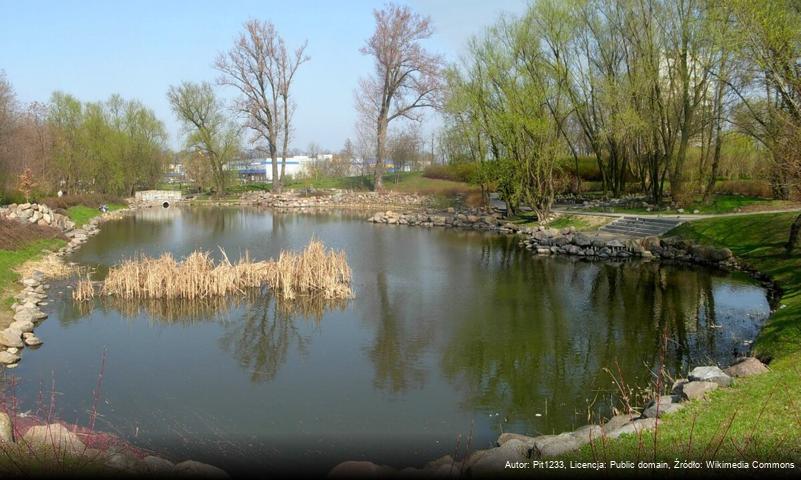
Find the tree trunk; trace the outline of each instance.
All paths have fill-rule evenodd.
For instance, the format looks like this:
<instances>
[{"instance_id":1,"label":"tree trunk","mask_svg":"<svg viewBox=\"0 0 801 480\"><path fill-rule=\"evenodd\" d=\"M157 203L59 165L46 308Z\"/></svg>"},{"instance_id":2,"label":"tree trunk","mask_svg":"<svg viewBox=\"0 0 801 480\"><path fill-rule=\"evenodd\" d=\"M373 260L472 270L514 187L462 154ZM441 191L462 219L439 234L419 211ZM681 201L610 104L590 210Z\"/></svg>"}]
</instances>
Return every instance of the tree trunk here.
<instances>
[{"instance_id":1,"label":"tree trunk","mask_svg":"<svg viewBox=\"0 0 801 480\"><path fill-rule=\"evenodd\" d=\"M376 162L374 174L374 191L381 192L383 191L383 174L384 166L385 146L387 127L385 119L379 119L377 131L377 139Z\"/></svg>"},{"instance_id":2,"label":"tree trunk","mask_svg":"<svg viewBox=\"0 0 801 480\"><path fill-rule=\"evenodd\" d=\"M798 241L799 234L801 231L801 214L799 214L794 221L790 229L790 233L786 247L786 252L788 255L791 254L796 245Z\"/></svg>"},{"instance_id":3,"label":"tree trunk","mask_svg":"<svg viewBox=\"0 0 801 480\"><path fill-rule=\"evenodd\" d=\"M275 193L282 193L282 188L281 179L279 176L279 172L277 158L277 149L275 145L271 145L270 150L272 174L272 191Z\"/></svg>"}]
</instances>

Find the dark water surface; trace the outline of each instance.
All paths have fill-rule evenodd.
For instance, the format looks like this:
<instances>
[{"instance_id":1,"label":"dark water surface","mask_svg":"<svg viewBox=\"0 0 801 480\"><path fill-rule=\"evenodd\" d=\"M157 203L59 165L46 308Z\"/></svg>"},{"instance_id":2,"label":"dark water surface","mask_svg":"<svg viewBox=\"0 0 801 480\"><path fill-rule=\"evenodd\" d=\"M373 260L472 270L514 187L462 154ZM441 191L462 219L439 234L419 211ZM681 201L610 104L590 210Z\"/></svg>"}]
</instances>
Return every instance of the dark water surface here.
<instances>
[{"instance_id":1,"label":"dark water surface","mask_svg":"<svg viewBox=\"0 0 801 480\"><path fill-rule=\"evenodd\" d=\"M27 354L14 374L21 379L16 391L23 408L35 409L55 381L57 411L63 420L85 424L94 401L103 352L107 351L98 406L97 429L115 432L137 444L178 460L190 457L232 469L240 466L326 468L345 459L365 459L399 465L416 465L454 451L458 437L475 448L486 448L502 430L531 434L559 432L586 424L588 415L608 415L616 390L608 368L632 387L646 385L660 357L661 333L668 330L666 365L673 373L706 362L729 362L744 351L769 311L764 291L744 278L701 269L645 263L592 262L562 257L536 257L517 246L517 239L480 233L369 224L354 214L281 214L252 209L151 209L107 225L72 258L97 267L100 271L140 252L156 256L167 250L179 258L199 248L217 251L219 245L234 259L247 250L255 260L277 256L282 249L300 249L315 235L330 247L345 250L353 272L355 299L338 306L305 305L295 313L275 304L269 294L254 294L245 299L203 305L162 303L116 304L97 301L93 308L77 308L64 285L53 285L47 320L36 329L45 346Z\"/></svg>"}]
</instances>

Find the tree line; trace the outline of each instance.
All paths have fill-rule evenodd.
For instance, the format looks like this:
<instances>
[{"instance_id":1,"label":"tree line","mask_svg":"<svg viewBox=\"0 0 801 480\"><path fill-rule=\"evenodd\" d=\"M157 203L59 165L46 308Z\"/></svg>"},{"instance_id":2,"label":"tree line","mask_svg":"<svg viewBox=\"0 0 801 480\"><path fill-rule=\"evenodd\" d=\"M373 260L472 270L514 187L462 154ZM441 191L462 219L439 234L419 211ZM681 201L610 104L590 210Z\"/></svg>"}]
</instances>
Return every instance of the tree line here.
<instances>
[{"instance_id":1,"label":"tree line","mask_svg":"<svg viewBox=\"0 0 801 480\"><path fill-rule=\"evenodd\" d=\"M784 199L799 195L799 147L801 143L801 6L792 0L637 0L538 0L519 18L503 17L482 35L472 39L462 62L447 69L444 107L450 158L481 163L480 181L493 184L512 205L525 202L541 215L549 210L557 192L574 187L577 180L564 174L572 169L578 175L579 156L590 154L598 165L603 193L619 197L632 187L648 194L653 203L671 201L682 205L698 192L709 201L720 171L721 153L727 138L736 134L752 139L767 164L767 176L776 197ZM696 176L689 167L691 155L698 171Z\"/></svg>"},{"instance_id":2,"label":"tree line","mask_svg":"<svg viewBox=\"0 0 801 480\"><path fill-rule=\"evenodd\" d=\"M20 105L9 82L4 75L0 75L0 191L15 191L21 179L25 179L26 189L48 194L58 190L74 193L89 191L122 196L132 195L137 188L154 185L162 175L168 154L166 146L167 133L163 124L151 110L138 101L124 99L118 95L112 95L108 100L99 102L83 102L63 92L55 92L47 104L34 102L26 106Z\"/></svg>"}]
</instances>

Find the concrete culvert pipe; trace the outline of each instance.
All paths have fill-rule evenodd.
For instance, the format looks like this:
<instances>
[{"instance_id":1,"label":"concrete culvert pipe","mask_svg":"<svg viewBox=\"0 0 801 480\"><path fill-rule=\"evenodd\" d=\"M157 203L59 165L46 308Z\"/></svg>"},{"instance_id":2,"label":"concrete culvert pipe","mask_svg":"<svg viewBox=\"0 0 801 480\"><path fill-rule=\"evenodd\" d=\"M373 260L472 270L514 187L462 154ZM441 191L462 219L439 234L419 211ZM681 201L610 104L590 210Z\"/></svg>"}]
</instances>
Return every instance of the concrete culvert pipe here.
<instances>
[{"instance_id":1,"label":"concrete culvert pipe","mask_svg":"<svg viewBox=\"0 0 801 480\"><path fill-rule=\"evenodd\" d=\"M170 207L170 203L169 201L165 201L162 203L162 207L164 208L168 208Z\"/></svg>"}]
</instances>

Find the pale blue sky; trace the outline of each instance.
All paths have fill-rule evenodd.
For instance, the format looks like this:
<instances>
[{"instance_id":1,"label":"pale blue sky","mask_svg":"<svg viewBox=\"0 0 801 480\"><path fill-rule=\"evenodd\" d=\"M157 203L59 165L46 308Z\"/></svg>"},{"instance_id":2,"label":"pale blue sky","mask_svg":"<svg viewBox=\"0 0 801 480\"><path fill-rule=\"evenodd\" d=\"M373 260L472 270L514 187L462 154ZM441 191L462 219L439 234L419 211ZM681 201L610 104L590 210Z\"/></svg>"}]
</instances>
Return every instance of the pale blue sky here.
<instances>
[{"instance_id":1,"label":"pale blue sky","mask_svg":"<svg viewBox=\"0 0 801 480\"><path fill-rule=\"evenodd\" d=\"M308 38L311 61L299 71L294 91L297 104L294 147L304 149L312 140L329 149L340 149L346 137L353 138L354 110L352 93L359 77L371 71L371 61L358 51L373 29L372 9L383 7L384 2L363 0L333 1L292 0L288 1L70 1L0 0L0 69L5 71L21 101L46 101L54 90L61 90L87 101L104 99L113 93L140 100L152 108L168 127L171 146L180 145L178 125L166 101L167 87L183 80L213 81L218 75L211 65L216 55L229 47L246 19L255 18L272 21L291 47ZM500 12L517 14L525 10L526 0L406 0L413 9L432 18L436 33L427 46L452 61L462 53L467 39L495 21Z\"/></svg>"}]
</instances>

